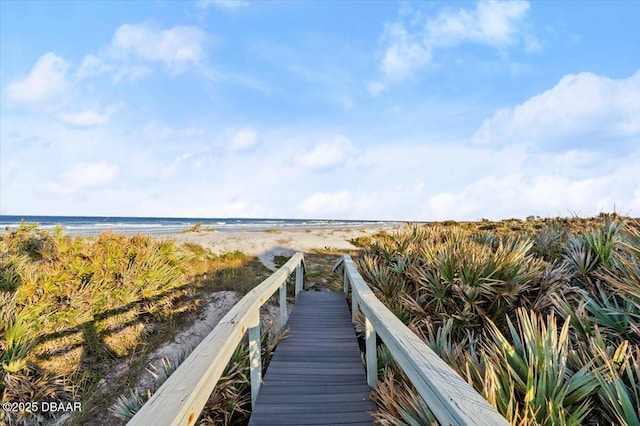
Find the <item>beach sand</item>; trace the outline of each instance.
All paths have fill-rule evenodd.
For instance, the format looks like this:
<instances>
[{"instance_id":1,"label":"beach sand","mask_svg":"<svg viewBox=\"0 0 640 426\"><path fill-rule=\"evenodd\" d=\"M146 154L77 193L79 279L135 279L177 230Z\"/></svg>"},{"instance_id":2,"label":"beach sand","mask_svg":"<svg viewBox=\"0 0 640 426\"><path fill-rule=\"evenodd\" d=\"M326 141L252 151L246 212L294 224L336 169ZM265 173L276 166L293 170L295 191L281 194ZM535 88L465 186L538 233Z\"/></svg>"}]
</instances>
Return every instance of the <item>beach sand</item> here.
<instances>
[{"instance_id":1,"label":"beach sand","mask_svg":"<svg viewBox=\"0 0 640 426\"><path fill-rule=\"evenodd\" d=\"M352 228L326 229L290 229L285 228L265 231L250 231L222 232L214 231L190 232L170 235L169 237L179 242L185 242L197 244L209 249L216 254L227 252L240 251L246 254L258 256L262 263L270 269L275 270L273 259L279 255L290 255L298 251L308 252L314 250L353 250L358 248L349 241L355 238L373 235L381 231L392 232L402 227L402 225L390 225L360 226Z\"/></svg>"}]
</instances>

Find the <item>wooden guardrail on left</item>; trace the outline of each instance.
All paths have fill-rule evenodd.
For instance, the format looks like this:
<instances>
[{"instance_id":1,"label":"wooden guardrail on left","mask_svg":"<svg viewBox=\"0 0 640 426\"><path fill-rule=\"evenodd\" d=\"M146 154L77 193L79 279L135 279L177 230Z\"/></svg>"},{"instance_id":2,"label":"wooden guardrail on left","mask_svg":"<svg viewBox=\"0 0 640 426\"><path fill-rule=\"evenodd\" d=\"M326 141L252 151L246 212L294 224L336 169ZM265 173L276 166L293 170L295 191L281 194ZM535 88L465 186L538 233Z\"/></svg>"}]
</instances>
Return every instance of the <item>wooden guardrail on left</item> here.
<instances>
[{"instance_id":1,"label":"wooden guardrail on left","mask_svg":"<svg viewBox=\"0 0 640 426\"><path fill-rule=\"evenodd\" d=\"M292 273L296 271L295 290L296 297L302 289L304 271L305 267L303 254L298 252L273 274L243 297L221 320L211 333L203 340L130 421L127 425L194 425L236 348L247 331L249 339L251 390L252 406L257 396L261 381L260 308L279 288L280 313L279 318L282 329L287 321L286 281Z\"/></svg>"}]
</instances>

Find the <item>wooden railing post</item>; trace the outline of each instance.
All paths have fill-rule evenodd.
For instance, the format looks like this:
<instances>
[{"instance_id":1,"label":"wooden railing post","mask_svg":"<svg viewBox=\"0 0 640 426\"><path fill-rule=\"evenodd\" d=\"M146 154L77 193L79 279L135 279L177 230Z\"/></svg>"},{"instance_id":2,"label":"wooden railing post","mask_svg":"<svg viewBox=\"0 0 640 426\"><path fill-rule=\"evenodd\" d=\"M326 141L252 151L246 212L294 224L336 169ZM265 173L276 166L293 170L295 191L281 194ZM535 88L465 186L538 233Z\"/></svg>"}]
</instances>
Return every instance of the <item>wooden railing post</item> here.
<instances>
[{"instance_id":1,"label":"wooden railing post","mask_svg":"<svg viewBox=\"0 0 640 426\"><path fill-rule=\"evenodd\" d=\"M255 404L262 380L261 349L260 316L259 307L249 320L248 328L249 348L250 375L251 387L251 403L253 408Z\"/></svg>"},{"instance_id":2,"label":"wooden railing post","mask_svg":"<svg viewBox=\"0 0 640 426\"><path fill-rule=\"evenodd\" d=\"M348 269L344 268L344 275L343 290L346 296L348 294L349 288L349 279L348 275L347 270Z\"/></svg>"},{"instance_id":3,"label":"wooden railing post","mask_svg":"<svg viewBox=\"0 0 640 426\"><path fill-rule=\"evenodd\" d=\"M352 312L352 323L356 324L356 312L358 308L358 304L357 299L358 296L357 292L353 286L352 286L351 290L352 304L351 308Z\"/></svg>"},{"instance_id":4,"label":"wooden railing post","mask_svg":"<svg viewBox=\"0 0 640 426\"><path fill-rule=\"evenodd\" d=\"M367 378L368 385L372 388L376 386L378 378L377 350L376 343L377 335L371 321L365 315L365 346Z\"/></svg>"},{"instance_id":5,"label":"wooden railing post","mask_svg":"<svg viewBox=\"0 0 640 426\"><path fill-rule=\"evenodd\" d=\"M279 319L280 329L283 330L287 322L287 285L286 280L282 285L279 290L279 296L280 312Z\"/></svg>"},{"instance_id":6,"label":"wooden railing post","mask_svg":"<svg viewBox=\"0 0 640 426\"><path fill-rule=\"evenodd\" d=\"M304 268L301 262L297 267L296 270L295 291L295 295L297 299L297 297L298 293L303 290L303 274Z\"/></svg>"}]
</instances>

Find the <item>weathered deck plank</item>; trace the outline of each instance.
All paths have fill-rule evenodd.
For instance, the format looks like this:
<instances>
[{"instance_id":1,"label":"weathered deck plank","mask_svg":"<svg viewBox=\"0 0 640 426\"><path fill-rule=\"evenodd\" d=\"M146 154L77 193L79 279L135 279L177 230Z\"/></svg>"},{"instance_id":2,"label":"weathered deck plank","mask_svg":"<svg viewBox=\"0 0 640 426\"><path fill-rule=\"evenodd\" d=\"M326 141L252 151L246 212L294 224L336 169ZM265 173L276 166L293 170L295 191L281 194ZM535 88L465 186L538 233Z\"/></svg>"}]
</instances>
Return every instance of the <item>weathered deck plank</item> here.
<instances>
[{"instance_id":1,"label":"weathered deck plank","mask_svg":"<svg viewBox=\"0 0 640 426\"><path fill-rule=\"evenodd\" d=\"M376 408L369 398L370 391L347 304L343 293L321 292L300 292L287 325L290 330L286 337L278 346L263 380L249 425L371 425L373 420L369 412Z\"/></svg>"}]
</instances>

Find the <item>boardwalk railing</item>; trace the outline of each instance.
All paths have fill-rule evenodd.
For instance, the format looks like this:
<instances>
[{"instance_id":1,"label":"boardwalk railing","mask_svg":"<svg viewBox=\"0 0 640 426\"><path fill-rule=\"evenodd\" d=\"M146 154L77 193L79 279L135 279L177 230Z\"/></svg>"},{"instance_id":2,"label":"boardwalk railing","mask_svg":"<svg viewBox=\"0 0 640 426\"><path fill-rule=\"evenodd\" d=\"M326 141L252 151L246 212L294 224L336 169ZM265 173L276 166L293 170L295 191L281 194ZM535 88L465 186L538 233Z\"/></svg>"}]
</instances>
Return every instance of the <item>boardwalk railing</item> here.
<instances>
[{"instance_id":1,"label":"boardwalk railing","mask_svg":"<svg viewBox=\"0 0 640 426\"><path fill-rule=\"evenodd\" d=\"M131 420L127 425L194 425L236 348L247 331L249 336L250 369L251 383L251 400L254 405L261 382L260 308L279 288L280 313L279 318L281 329L287 323L286 281L292 273L296 271L295 296L302 290L304 267L304 258L302 253L296 253L279 269L241 299L220 321L214 329L155 393Z\"/></svg>"},{"instance_id":2,"label":"boardwalk railing","mask_svg":"<svg viewBox=\"0 0 640 426\"><path fill-rule=\"evenodd\" d=\"M357 270L350 256L346 255L336 264L334 271L342 266L344 270L344 293L348 294L350 284L352 292L352 314L354 318L358 307L365 315L365 340L367 379L369 386L374 387L378 379L376 336L378 335L386 345L396 362L416 388L441 425L458 425L462 426L473 425L508 425L507 421L479 394L407 327L380 301L376 297Z\"/></svg>"}]
</instances>

